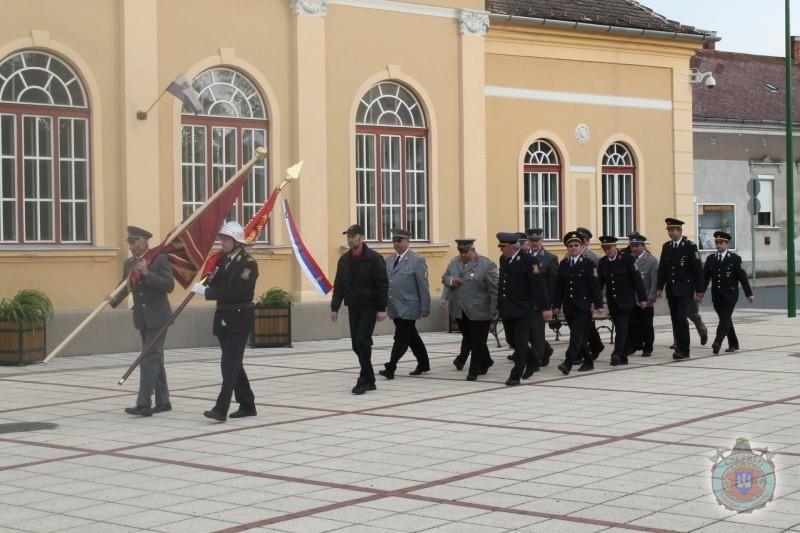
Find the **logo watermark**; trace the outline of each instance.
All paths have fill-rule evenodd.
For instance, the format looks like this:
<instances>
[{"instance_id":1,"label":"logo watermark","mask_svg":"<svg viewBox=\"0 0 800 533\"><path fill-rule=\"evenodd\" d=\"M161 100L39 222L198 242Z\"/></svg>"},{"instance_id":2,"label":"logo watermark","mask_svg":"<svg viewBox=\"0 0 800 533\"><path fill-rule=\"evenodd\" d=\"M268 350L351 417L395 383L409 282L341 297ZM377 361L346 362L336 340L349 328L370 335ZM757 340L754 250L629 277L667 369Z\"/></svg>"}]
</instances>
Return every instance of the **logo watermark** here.
<instances>
[{"instance_id":1,"label":"logo watermark","mask_svg":"<svg viewBox=\"0 0 800 533\"><path fill-rule=\"evenodd\" d=\"M726 456L726 450L718 450L716 455L710 459L714 463L711 469L712 475L712 489L719 504L732 511L748 513L761 508L771 501L776 487L775 466L771 459L775 455L766 449L753 451L748 440L744 438L737 438L736 443Z\"/></svg>"}]
</instances>

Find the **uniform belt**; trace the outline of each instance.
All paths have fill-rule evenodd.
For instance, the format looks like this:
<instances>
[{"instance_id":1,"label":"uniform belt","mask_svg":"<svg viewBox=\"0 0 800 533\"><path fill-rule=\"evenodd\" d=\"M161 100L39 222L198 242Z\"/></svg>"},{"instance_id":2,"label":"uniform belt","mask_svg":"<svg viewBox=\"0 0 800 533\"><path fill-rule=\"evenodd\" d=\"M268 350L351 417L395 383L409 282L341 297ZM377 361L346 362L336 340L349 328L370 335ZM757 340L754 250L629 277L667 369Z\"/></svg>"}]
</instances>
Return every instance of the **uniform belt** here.
<instances>
[{"instance_id":1,"label":"uniform belt","mask_svg":"<svg viewBox=\"0 0 800 533\"><path fill-rule=\"evenodd\" d=\"M249 303L233 304L219 304L218 302L216 309L224 311L236 311L253 308L253 302L247 302Z\"/></svg>"}]
</instances>

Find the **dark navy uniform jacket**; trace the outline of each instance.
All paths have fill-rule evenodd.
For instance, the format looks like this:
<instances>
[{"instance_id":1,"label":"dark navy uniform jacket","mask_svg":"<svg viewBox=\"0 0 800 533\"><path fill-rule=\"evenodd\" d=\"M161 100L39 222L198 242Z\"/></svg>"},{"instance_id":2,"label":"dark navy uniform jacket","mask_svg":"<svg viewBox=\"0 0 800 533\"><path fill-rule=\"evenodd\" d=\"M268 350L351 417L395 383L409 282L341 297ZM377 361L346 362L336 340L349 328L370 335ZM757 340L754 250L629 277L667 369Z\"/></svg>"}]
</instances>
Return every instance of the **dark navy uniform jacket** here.
<instances>
[{"instance_id":1,"label":"dark navy uniform jacket","mask_svg":"<svg viewBox=\"0 0 800 533\"><path fill-rule=\"evenodd\" d=\"M720 262L717 252L708 256L704 266L704 291L710 282L712 283L712 299L714 303L733 306L738 301L739 293L738 285L741 283L746 296L749 297L753 295L746 273L742 267L742 258L736 254L728 251L724 259Z\"/></svg>"},{"instance_id":2,"label":"dark navy uniform jacket","mask_svg":"<svg viewBox=\"0 0 800 533\"><path fill-rule=\"evenodd\" d=\"M565 303L569 302L584 311L591 311L592 304L596 308L602 308L601 291L595 267L591 260L583 256L579 256L574 266L570 266L570 258L568 257L562 260L559 266L554 297L554 307L561 309Z\"/></svg>"},{"instance_id":3,"label":"dark navy uniform jacket","mask_svg":"<svg viewBox=\"0 0 800 533\"><path fill-rule=\"evenodd\" d=\"M501 317L507 319L519 319L529 317L534 308L540 311L550 310L550 300L543 281L539 260L531 255L521 250L511 258L501 257L500 261L497 308Z\"/></svg>"},{"instance_id":4,"label":"dark navy uniform jacket","mask_svg":"<svg viewBox=\"0 0 800 533\"><path fill-rule=\"evenodd\" d=\"M660 258L658 274L658 290L662 290L666 286L669 295L676 296L690 296L695 292L702 293L704 289L703 278L703 270L698 249L695 243L683 236L677 247L673 247L673 241L668 241L663 245Z\"/></svg>"},{"instance_id":5,"label":"dark navy uniform jacket","mask_svg":"<svg viewBox=\"0 0 800 533\"><path fill-rule=\"evenodd\" d=\"M244 250L240 250L226 269L227 256L220 259L218 266L210 280L205 296L206 300L216 300L217 304L213 325L213 333L218 336L222 332L233 333L240 333L249 332L252 326L253 318L253 307L252 303L258 274L258 263L248 254Z\"/></svg>"},{"instance_id":6,"label":"dark navy uniform jacket","mask_svg":"<svg viewBox=\"0 0 800 533\"><path fill-rule=\"evenodd\" d=\"M600 258L598 266L598 275L601 288L605 287L607 304L613 304L624 310L630 310L640 302L647 301L647 296L640 273L636 265L636 261L633 255L618 251L616 258L612 261L606 256Z\"/></svg>"}]
</instances>

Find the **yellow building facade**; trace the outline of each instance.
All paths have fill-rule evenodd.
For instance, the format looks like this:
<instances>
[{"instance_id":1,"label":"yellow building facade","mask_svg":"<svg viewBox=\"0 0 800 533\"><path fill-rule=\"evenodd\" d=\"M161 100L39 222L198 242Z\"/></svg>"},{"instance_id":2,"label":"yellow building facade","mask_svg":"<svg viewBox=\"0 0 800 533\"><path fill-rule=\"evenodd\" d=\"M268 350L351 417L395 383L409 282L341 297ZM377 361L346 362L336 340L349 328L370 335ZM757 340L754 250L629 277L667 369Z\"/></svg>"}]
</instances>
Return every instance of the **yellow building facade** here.
<instances>
[{"instance_id":1,"label":"yellow building facade","mask_svg":"<svg viewBox=\"0 0 800 533\"><path fill-rule=\"evenodd\" d=\"M622 31L491 13L483 0L63 0L0 1L6 24L0 25L0 99L3 188L0 203L0 295L10 296L23 287L46 291L60 312L90 310L117 284L126 255L125 225L140 225L163 237L241 165L259 143L268 146L269 158L248 183L234 211L245 222L292 163L305 161L300 180L285 189L304 241L331 279L345 243L342 230L359 220L380 252L391 252L387 229L403 225L415 235L414 247L428 258L432 296L440 294L439 277L454 252L453 238L476 237L479 251L495 257L495 232L543 226L558 254L562 234L578 225L623 236L635 229L660 242L665 216L693 219L691 88L687 81L690 58L707 34ZM269 229L251 252L260 263L259 292L276 285L289 291L312 312L306 324L295 325L296 339L332 336L309 322L325 319L324 301L303 277L293 257L281 214L276 208ZM177 74L183 74L200 94L204 108L199 116L183 111L181 102L167 95L140 121L136 112L147 109Z\"/></svg>"}]
</instances>

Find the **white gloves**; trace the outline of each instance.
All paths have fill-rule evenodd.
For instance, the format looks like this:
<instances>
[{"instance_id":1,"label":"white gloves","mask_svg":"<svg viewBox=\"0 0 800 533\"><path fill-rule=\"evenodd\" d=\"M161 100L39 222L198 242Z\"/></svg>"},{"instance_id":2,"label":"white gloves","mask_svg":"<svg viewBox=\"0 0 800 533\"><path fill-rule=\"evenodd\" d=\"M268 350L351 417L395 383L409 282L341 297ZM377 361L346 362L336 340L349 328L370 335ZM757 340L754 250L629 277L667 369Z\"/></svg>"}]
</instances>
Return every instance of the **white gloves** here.
<instances>
[{"instance_id":1,"label":"white gloves","mask_svg":"<svg viewBox=\"0 0 800 533\"><path fill-rule=\"evenodd\" d=\"M192 286L191 291L194 293L201 295L201 296L205 296L205 295L207 288L206 286L200 283L196 283Z\"/></svg>"}]
</instances>

